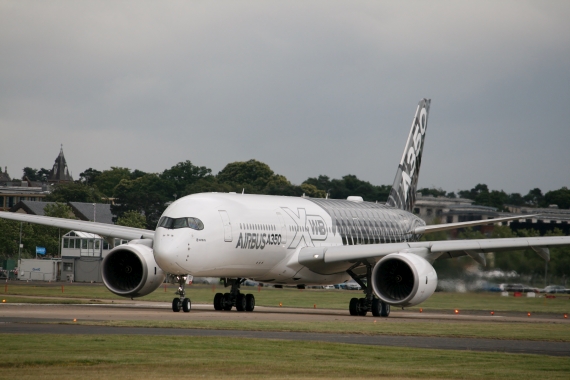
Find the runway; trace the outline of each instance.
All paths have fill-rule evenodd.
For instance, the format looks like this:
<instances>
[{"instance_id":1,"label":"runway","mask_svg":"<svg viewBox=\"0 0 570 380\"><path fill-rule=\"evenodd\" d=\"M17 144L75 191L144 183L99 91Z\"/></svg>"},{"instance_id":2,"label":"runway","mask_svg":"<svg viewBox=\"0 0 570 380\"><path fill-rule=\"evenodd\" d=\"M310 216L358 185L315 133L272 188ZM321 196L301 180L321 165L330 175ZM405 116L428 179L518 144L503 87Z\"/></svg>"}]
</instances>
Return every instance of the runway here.
<instances>
[{"instance_id":1,"label":"runway","mask_svg":"<svg viewBox=\"0 0 570 380\"><path fill-rule=\"evenodd\" d=\"M527 319L512 317L496 317L472 315L447 315L392 312L389 318L363 317L354 317L341 310L290 309L259 307L252 313L224 312L215 312L211 305L194 305L191 313L174 313L169 310L169 305L165 303L154 303L134 302L130 304L104 305L48 305L26 304L0 304L0 334L109 334L162 335L192 337L227 337L308 341L318 341L335 343L459 350L485 351L549 355L556 356L570 356L570 343L511 340L406 336L316 333L255 331L161 328L116 327L61 324L56 322L71 322L74 318L80 321L141 320L192 320L273 321L277 323L285 321L311 321L317 323L324 321L340 321L358 323L370 323L377 319L379 323L400 323L424 321L446 323L473 321L518 321L542 323L557 323L553 320L543 319ZM567 320L558 320L558 323L567 323Z\"/></svg>"}]
</instances>

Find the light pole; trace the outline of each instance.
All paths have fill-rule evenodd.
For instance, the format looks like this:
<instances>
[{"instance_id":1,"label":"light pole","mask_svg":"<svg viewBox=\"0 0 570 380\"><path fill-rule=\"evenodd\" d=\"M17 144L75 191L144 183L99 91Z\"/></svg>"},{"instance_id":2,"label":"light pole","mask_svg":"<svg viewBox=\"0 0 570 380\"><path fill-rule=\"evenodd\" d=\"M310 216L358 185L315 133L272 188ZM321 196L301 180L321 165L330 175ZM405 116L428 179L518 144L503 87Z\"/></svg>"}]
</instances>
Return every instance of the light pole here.
<instances>
[{"instance_id":1,"label":"light pole","mask_svg":"<svg viewBox=\"0 0 570 380\"><path fill-rule=\"evenodd\" d=\"M93 203L93 222L96 222L96 203Z\"/></svg>"},{"instance_id":2,"label":"light pole","mask_svg":"<svg viewBox=\"0 0 570 380\"><path fill-rule=\"evenodd\" d=\"M21 222L20 225L19 243L19 249L18 266L18 272L20 269L21 261L21 257L22 239L22 228L23 222Z\"/></svg>"}]
</instances>

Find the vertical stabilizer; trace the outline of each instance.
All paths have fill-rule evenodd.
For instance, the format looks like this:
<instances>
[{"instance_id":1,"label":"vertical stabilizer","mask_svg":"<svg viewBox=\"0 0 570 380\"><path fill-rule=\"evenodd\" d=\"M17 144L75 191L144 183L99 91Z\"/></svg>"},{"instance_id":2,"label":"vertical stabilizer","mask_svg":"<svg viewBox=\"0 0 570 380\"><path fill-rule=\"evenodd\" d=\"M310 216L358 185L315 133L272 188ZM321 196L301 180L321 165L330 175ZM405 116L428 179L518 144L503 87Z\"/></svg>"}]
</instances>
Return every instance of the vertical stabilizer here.
<instances>
[{"instance_id":1,"label":"vertical stabilizer","mask_svg":"<svg viewBox=\"0 0 570 380\"><path fill-rule=\"evenodd\" d=\"M399 164L395 179L387 202L388 205L411 212L415 203L416 195L416 191L426 130L429 110L431 100L426 99L422 99L418 105L409 135L400 164Z\"/></svg>"}]
</instances>

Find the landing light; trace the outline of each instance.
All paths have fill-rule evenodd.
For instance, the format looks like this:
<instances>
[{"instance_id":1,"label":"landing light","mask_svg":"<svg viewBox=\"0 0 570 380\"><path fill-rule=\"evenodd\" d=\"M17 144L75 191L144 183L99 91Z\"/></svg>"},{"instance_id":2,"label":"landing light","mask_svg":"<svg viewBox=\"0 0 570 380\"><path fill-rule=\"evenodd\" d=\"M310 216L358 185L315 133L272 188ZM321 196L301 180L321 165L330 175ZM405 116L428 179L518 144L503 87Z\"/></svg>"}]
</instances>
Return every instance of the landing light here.
<instances>
[{"instance_id":1,"label":"landing light","mask_svg":"<svg viewBox=\"0 0 570 380\"><path fill-rule=\"evenodd\" d=\"M530 317L531 315L530 311L529 313L528 311L527 316Z\"/></svg>"},{"instance_id":2,"label":"landing light","mask_svg":"<svg viewBox=\"0 0 570 380\"><path fill-rule=\"evenodd\" d=\"M491 311L490 314L493 315L494 315L494 311Z\"/></svg>"},{"instance_id":3,"label":"landing light","mask_svg":"<svg viewBox=\"0 0 570 380\"><path fill-rule=\"evenodd\" d=\"M568 314L564 314L564 318L568 319L566 318L568 318Z\"/></svg>"},{"instance_id":4,"label":"landing light","mask_svg":"<svg viewBox=\"0 0 570 380\"><path fill-rule=\"evenodd\" d=\"M457 309L454 310L455 314L459 314L459 310Z\"/></svg>"}]
</instances>

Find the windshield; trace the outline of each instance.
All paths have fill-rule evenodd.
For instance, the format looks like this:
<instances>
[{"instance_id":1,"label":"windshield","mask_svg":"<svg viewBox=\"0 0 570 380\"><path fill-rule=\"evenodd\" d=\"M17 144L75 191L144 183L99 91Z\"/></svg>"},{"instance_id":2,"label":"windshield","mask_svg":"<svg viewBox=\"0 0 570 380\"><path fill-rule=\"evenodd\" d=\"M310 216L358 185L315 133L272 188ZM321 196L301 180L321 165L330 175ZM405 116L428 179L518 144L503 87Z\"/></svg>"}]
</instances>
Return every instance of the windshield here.
<instances>
[{"instance_id":1,"label":"windshield","mask_svg":"<svg viewBox=\"0 0 570 380\"><path fill-rule=\"evenodd\" d=\"M189 228L197 230L203 230L204 226L201 220L197 218L191 217L176 218L162 217L159 221L157 227L161 227L169 229Z\"/></svg>"}]
</instances>

